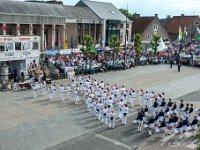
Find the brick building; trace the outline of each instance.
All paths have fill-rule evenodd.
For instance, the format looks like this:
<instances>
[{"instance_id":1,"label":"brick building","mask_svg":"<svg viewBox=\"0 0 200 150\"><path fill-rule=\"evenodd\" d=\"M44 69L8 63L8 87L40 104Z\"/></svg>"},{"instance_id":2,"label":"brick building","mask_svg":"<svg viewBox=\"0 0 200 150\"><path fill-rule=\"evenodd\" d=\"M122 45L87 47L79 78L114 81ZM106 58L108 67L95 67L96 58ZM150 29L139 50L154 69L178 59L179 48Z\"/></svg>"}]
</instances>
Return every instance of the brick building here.
<instances>
[{"instance_id":1,"label":"brick building","mask_svg":"<svg viewBox=\"0 0 200 150\"><path fill-rule=\"evenodd\" d=\"M64 6L67 12L68 12L72 15L74 19L66 19L66 37L67 47L70 48L80 48L83 40L84 35L88 34L92 36L94 40L95 46L98 47L100 46L100 38L102 34L101 29L102 23L100 18L87 7L69 6Z\"/></svg>"},{"instance_id":2,"label":"brick building","mask_svg":"<svg viewBox=\"0 0 200 150\"><path fill-rule=\"evenodd\" d=\"M184 40L189 41L191 41L197 33L197 27L198 27L200 23L200 19L199 16L186 16L183 14L179 16L175 16L173 17L165 24L165 28L172 42L176 41L177 39L178 41L179 27L181 27L182 32L184 32L185 28L188 34L185 38Z\"/></svg>"}]
</instances>

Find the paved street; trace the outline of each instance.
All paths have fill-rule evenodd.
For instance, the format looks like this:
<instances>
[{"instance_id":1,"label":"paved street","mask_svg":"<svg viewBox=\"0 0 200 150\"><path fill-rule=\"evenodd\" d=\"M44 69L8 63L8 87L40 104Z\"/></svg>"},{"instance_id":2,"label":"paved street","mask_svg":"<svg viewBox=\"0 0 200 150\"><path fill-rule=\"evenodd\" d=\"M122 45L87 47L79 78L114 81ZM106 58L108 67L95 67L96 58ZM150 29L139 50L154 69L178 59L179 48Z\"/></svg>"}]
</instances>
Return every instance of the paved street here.
<instances>
[{"instance_id":1,"label":"paved street","mask_svg":"<svg viewBox=\"0 0 200 150\"><path fill-rule=\"evenodd\" d=\"M138 148L143 150L152 149L168 149L173 150L180 149L187 150L186 145L178 146L170 146L164 147L157 136L147 137L147 131L145 130L140 133L137 132L136 125L131 124L135 117L137 108L131 109L131 113L129 115L127 126L122 126L120 120L117 120L115 129L108 129L106 125L101 125L93 114L87 112L83 102L78 105L74 105L74 102L68 99L63 102L55 101L54 103L50 103L47 96L45 97L40 96L35 101L32 97L32 91L27 90L15 92L11 91L0 92L0 117L1 121L0 126L0 150L40 150L44 149L51 150L69 150L76 149L87 150L114 149L119 150L123 149L125 150ZM128 88L153 90L156 91L164 91L167 98L173 98L173 100L178 100L183 99L186 101L194 103L196 108L200 106L198 99L200 95L200 68L181 67L181 73L177 72L177 67L170 69L168 65L157 65L153 66L136 67L130 70L97 74L93 75L92 77L98 80L103 80L111 84L125 85ZM67 82L65 79L58 82Z\"/></svg>"}]
</instances>

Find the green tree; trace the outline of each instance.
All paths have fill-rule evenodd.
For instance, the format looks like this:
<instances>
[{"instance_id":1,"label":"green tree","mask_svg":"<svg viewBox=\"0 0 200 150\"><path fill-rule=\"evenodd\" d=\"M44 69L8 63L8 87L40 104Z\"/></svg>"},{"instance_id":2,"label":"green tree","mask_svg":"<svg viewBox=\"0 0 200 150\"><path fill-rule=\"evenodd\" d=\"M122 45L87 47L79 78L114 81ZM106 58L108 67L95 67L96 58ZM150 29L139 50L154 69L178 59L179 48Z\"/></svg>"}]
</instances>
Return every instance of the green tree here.
<instances>
[{"instance_id":1,"label":"green tree","mask_svg":"<svg viewBox=\"0 0 200 150\"><path fill-rule=\"evenodd\" d=\"M93 39L91 35L85 35L83 39L83 44L82 42L83 47L81 49L82 52L85 57L85 73L87 73L88 58L90 58L96 54L96 51L94 47L94 43Z\"/></svg>"},{"instance_id":2,"label":"green tree","mask_svg":"<svg viewBox=\"0 0 200 150\"><path fill-rule=\"evenodd\" d=\"M152 47L154 57L155 57L157 52L160 40L161 36L160 38L160 35L153 35L152 39L150 43L151 49Z\"/></svg>"},{"instance_id":3,"label":"green tree","mask_svg":"<svg viewBox=\"0 0 200 150\"><path fill-rule=\"evenodd\" d=\"M120 50L120 43L118 35L112 35L110 41L109 42L109 46L112 50L112 56L113 62L113 66L114 68L115 54L118 53Z\"/></svg>"},{"instance_id":4,"label":"green tree","mask_svg":"<svg viewBox=\"0 0 200 150\"><path fill-rule=\"evenodd\" d=\"M137 32L133 38L134 46L136 54L136 63L137 65L139 61L139 57L142 52L142 38L141 34L138 33Z\"/></svg>"},{"instance_id":5,"label":"green tree","mask_svg":"<svg viewBox=\"0 0 200 150\"><path fill-rule=\"evenodd\" d=\"M127 18L131 19L132 17L133 19L136 14L137 13L131 13L126 9L120 8L119 11L124 14Z\"/></svg>"},{"instance_id":6,"label":"green tree","mask_svg":"<svg viewBox=\"0 0 200 150\"><path fill-rule=\"evenodd\" d=\"M195 137L197 146L197 150L200 150L200 129L199 131ZM199 125L198 126L199 128Z\"/></svg>"}]
</instances>

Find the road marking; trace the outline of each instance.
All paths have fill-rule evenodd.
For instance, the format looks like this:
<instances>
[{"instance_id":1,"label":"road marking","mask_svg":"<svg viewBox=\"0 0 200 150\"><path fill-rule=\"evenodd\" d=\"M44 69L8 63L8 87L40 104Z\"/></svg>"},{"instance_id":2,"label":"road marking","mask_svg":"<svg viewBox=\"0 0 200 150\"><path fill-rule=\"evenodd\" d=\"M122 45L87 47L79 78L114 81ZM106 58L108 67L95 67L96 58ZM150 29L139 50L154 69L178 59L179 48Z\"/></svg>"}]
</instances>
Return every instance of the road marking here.
<instances>
[{"instance_id":1,"label":"road marking","mask_svg":"<svg viewBox=\"0 0 200 150\"><path fill-rule=\"evenodd\" d=\"M95 134L95 136L99 138L110 142L116 145L118 145L131 150L134 149L132 147L120 142L113 139L111 139L102 135L98 134Z\"/></svg>"}]
</instances>

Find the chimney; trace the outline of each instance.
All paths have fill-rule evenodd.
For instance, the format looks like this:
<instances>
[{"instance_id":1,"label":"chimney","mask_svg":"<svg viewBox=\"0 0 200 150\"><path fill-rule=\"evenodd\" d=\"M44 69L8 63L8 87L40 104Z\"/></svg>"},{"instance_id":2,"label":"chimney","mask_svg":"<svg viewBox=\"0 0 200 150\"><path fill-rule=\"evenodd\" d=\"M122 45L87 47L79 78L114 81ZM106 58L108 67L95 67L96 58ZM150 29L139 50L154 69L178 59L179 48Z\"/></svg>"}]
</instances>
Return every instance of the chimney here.
<instances>
[{"instance_id":1,"label":"chimney","mask_svg":"<svg viewBox=\"0 0 200 150\"><path fill-rule=\"evenodd\" d=\"M140 16L140 14L135 14L135 17L133 18L138 19Z\"/></svg>"},{"instance_id":2,"label":"chimney","mask_svg":"<svg viewBox=\"0 0 200 150\"><path fill-rule=\"evenodd\" d=\"M184 14L181 14L181 17L184 17Z\"/></svg>"},{"instance_id":3,"label":"chimney","mask_svg":"<svg viewBox=\"0 0 200 150\"><path fill-rule=\"evenodd\" d=\"M154 14L156 15L154 16L158 18L158 14Z\"/></svg>"}]
</instances>

